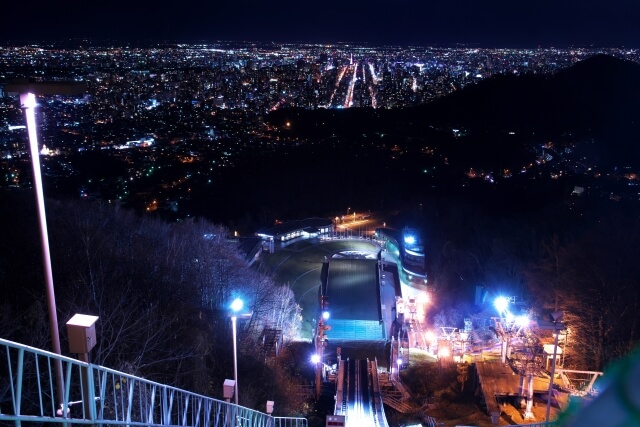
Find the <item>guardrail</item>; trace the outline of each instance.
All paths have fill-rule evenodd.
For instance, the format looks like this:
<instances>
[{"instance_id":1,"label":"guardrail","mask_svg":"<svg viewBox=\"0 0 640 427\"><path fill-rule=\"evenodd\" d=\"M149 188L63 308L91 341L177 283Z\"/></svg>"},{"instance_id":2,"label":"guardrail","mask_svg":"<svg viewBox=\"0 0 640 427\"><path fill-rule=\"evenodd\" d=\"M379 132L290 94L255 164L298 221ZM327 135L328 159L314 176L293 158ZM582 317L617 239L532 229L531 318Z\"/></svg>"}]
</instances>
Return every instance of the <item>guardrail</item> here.
<instances>
[{"instance_id":1,"label":"guardrail","mask_svg":"<svg viewBox=\"0 0 640 427\"><path fill-rule=\"evenodd\" d=\"M17 427L23 424L40 424L44 423L69 424L148 426L215 427L221 426L248 427L308 427L307 420L303 418L285 417L272 417L264 413L113 370L6 340L0 338L0 424L6 425L10 421ZM56 380L55 375L56 365L62 365L64 390L62 399L55 399Z\"/></svg>"},{"instance_id":2,"label":"guardrail","mask_svg":"<svg viewBox=\"0 0 640 427\"><path fill-rule=\"evenodd\" d=\"M373 404L375 415L379 425L383 427L389 427L384 410L382 395L380 386L379 382L377 360L375 360L370 362L369 367L371 374L371 379L373 395Z\"/></svg>"},{"instance_id":3,"label":"guardrail","mask_svg":"<svg viewBox=\"0 0 640 427\"><path fill-rule=\"evenodd\" d=\"M519 426L530 427L556 427L557 425L557 423L553 421L549 421L551 422L542 422L526 424L522 424Z\"/></svg>"}]
</instances>

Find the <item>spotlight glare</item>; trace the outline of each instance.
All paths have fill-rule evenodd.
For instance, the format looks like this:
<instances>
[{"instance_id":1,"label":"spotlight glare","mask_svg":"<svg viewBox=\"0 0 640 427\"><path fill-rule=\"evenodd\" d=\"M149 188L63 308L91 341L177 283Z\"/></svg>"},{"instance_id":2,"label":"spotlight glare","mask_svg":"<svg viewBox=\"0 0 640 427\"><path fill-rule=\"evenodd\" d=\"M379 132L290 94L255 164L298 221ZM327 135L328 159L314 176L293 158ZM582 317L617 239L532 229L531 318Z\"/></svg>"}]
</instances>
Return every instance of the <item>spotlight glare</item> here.
<instances>
[{"instance_id":1,"label":"spotlight glare","mask_svg":"<svg viewBox=\"0 0 640 427\"><path fill-rule=\"evenodd\" d=\"M494 300L494 305L498 311L500 313L501 313L505 312L508 306L509 302L507 298L502 296L498 297Z\"/></svg>"}]
</instances>

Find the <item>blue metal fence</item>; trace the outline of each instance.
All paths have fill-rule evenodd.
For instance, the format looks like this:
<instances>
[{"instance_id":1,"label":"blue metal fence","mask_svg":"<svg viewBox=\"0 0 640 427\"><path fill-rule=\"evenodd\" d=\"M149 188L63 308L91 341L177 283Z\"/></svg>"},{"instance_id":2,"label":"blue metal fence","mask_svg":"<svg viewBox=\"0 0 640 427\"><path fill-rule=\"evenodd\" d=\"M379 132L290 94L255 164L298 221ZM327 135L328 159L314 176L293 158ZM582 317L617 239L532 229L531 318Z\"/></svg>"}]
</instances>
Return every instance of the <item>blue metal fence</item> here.
<instances>
[{"instance_id":1,"label":"blue metal fence","mask_svg":"<svg viewBox=\"0 0 640 427\"><path fill-rule=\"evenodd\" d=\"M307 427L307 420L303 418L285 417L272 417L264 413L113 370L6 340L0 338L0 424L12 423L17 427L25 423L34 424L44 423L143 426L220 427L227 426L242 427ZM64 390L62 399L56 399L56 381L55 374L58 364L62 366Z\"/></svg>"}]
</instances>

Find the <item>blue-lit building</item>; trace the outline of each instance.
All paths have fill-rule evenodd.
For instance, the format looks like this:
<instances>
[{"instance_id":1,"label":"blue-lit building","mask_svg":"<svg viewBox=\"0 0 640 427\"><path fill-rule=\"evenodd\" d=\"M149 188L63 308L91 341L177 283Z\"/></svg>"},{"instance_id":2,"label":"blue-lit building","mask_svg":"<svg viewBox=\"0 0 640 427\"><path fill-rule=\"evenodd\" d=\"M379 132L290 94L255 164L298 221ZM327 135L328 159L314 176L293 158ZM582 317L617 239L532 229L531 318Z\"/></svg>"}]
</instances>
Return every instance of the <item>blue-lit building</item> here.
<instances>
[{"instance_id":1,"label":"blue-lit building","mask_svg":"<svg viewBox=\"0 0 640 427\"><path fill-rule=\"evenodd\" d=\"M408 227L405 227L402 231L402 241L400 242L401 250L400 254L403 271L408 274L420 278L427 279L426 266L426 260L424 246L419 231Z\"/></svg>"},{"instance_id":2,"label":"blue-lit building","mask_svg":"<svg viewBox=\"0 0 640 427\"><path fill-rule=\"evenodd\" d=\"M375 231L376 238L389 243L398 248L398 256L400 259L403 271L409 276L424 280L426 284L427 277L426 266L426 259L423 240L420 234L419 230L408 227L406 227L401 231L390 228L379 228Z\"/></svg>"}]
</instances>

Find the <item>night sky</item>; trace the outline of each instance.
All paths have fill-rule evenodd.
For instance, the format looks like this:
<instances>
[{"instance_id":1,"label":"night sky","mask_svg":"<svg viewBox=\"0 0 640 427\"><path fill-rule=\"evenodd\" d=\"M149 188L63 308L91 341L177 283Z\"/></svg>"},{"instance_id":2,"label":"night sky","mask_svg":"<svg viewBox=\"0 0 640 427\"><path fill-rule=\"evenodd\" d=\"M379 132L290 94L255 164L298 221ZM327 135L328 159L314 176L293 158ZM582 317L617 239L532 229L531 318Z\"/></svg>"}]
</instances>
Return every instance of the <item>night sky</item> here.
<instances>
[{"instance_id":1,"label":"night sky","mask_svg":"<svg viewBox=\"0 0 640 427\"><path fill-rule=\"evenodd\" d=\"M640 0L512 0L444 0L386 1L234 0L209 0L151 1L145 0L43 1L27 2L7 0L0 6L0 42L30 40L56 41L71 38L113 39L128 41L158 40L173 41L215 41L219 40L329 43L341 42L399 45L450 45L459 43L481 47L544 47L553 46L640 47Z\"/></svg>"}]
</instances>

